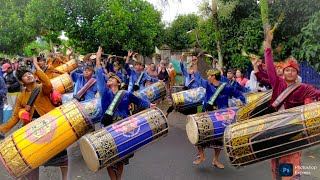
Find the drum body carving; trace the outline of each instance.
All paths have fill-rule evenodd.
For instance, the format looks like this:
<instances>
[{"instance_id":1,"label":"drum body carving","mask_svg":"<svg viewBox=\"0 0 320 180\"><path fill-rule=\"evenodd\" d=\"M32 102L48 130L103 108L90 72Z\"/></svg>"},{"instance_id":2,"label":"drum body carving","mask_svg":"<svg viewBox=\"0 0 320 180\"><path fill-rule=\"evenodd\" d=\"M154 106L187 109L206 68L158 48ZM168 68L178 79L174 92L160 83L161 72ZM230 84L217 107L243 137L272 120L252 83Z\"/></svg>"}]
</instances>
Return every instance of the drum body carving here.
<instances>
[{"instance_id":1,"label":"drum body carving","mask_svg":"<svg viewBox=\"0 0 320 180\"><path fill-rule=\"evenodd\" d=\"M58 91L62 94L72 91L74 87L71 77L66 73L64 74L63 74L50 80L52 84L54 89Z\"/></svg>"},{"instance_id":2,"label":"drum body carving","mask_svg":"<svg viewBox=\"0 0 320 180\"><path fill-rule=\"evenodd\" d=\"M242 94L244 95L246 100L246 104L250 104L252 102L257 100L262 97L266 95L269 91L263 91L265 92L249 93ZM236 107L243 106L243 102L242 104L241 100L234 98L230 98L228 104L229 102L229 107Z\"/></svg>"},{"instance_id":3,"label":"drum body carving","mask_svg":"<svg viewBox=\"0 0 320 180\"><path fill-rule=\"evenodd\" d=\"M66 73L70 73L75 69L77 68L77 64L75 60L73 60L75 59L71 60L64 64L57 67L55 68L58 70Z\"/></svg>"},{"instance_id":4,"label":"drum body carving","mask_svg":"<svg viewBox=\"0 0 320 180\"><path fill-rule=\"evenodd\" d=\"M23 175L28 174L31 170L36 168L50 159L65 149L88 131L91 126L91 124L84 113L84 110L77 101L72 101L55 109L28 124L16 131L10 136L4 139L0 144L0 158L7 170L13 177L17 178Z\"/></svg>"},{"instance_id":5,"label":"drum body carving","mask_svg":"<svg viewBox=\"0 0 320 180\"><path fill-rule=\"evenodd\" d=\"M164 84L160 82L158 82L153 84L149 86L148 86L141 90L134 92L134 94L138 97L142 98L143 99L148 99L151 103L156 101L156 100L160 99L166 95L166 89Z\"/></svg>"},{"instance_id":6,"label":"drum body carving","mask_svg":"<svg viewBox=\"0 0 320 180\"><path fill-rule=\"evenodd\" d=\"M297 107L255 118L228 126L225 131L224 138L225 148L228 158L233 166L243 166L269 159L275 158L301 150L320 143L320 102L319 102Z\"/></svg>"},{"instance_id":7,"label":"drum body carving","mask_svg":"<svg viewBox=\"0 0 320 180\"><path fill-rule=\"evenodd\" d=\"M178 110L176 111L189 109L191 108L195 108L200 105L202 105L203 101L205 97L206 90L202 87L197 87L199 88L196 88L188 90L175 93L172 94L173 104L174 109Z\"/></svg>"},{"instance_id":8,"label":"drum body carving","mask_svg":"<svg viewBox=\"0 0 320 180\"><path fill-rule=\"evenodd\" d=\"M223 136L225 128L229 125L235 123L235 115L238 110L238 107L232 107L234 108L230 108L213 111L196 114L190 115L187 116L186 132L189 139L192 144L199 145L213 142L214 139L221 139Z\"/></svg>"},{"instance_id":9,"label":"drum body carving","mask_svg":"<svg viewBox=\"0 0 320 180\"><path fill-rule=\"evenodd\" d=\"M254 117L266 110L270 102L272 94L272 92L270 89L269 91L258 93L260 94L256 93L248 96L246 96L247 100L247 104L239 109L239 110L236 117L238 123L239 122L250 119L252 117Z\"/></svg>"},{"instance_id":10,"label":"drum body carving","mask_svg":"<svg viewBox=\"0 0 320 180\"><path fill-rule=\"evenodd\" d=\"M153 142L162 136L166 135L168 131L168 126L166 118L163 113L157 108L146 110L127 118L117 122L109 126L84 136L80 140L80 148L85 161L88 167L91 171L95 172L101 169L112 165L130 156L130 155L144 146Z\"/></svg>"}]
</instances>

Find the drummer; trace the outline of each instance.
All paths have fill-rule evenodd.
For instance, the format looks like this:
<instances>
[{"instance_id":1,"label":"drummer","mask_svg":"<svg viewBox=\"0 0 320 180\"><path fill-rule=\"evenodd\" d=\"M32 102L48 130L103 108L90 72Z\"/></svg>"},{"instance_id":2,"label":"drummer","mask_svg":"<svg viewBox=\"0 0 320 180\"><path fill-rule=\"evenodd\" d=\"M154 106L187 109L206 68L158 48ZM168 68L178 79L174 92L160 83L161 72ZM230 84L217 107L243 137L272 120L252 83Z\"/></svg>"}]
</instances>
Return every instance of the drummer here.
<instances>
[{"instance_id":1,"label":"drummer","mask_svg":"<svg viewBox=\"0 0 320 180\"><path fill-rule=\"evenodd\" d=\"M59 55L57 54L56 54L52 52L51 51L50 56L47 61L47 64L50 65L51 65L55 68L65 63L63 61L60 57L56 57Z\"/></svg>"},{"instance_id":2,"label":"drummer","mask_svg":"<svg viewBox=\"0 0 320 180\"><path fill-rule=\"evenodd\" d=\"M109 78L106 86L103 75L103 71L101 65L101 59L102 49L100 46L97 53L96 62L96 71L97 85L99 93L101 97L102 112L105 112L101 120L101 126L107 126L129 116L128 111L128 107L130 103L133 103L140 107L148 108L155 107L155 104L150 104L149 101L139 98L129 91L124 91L126 90L119 91L121 86L122 82L120 78L114 74L109 73ZM129 159L126 159L114 165L107 168L109 176L112 180L121 179L122 174L123 170L123 165L129 163Z\"/></svg>"},{"instance_id":3,"label":"drummer","mask_svg":"<svg viewBox=\"0 0 320 180\"><path fill-rule=\"evenodd\" d=\"M244 93L247 93L251 91L249 89L245 87L240 85L235 79L235 72L234 70L230 68L229 70L228 68L227 74L228 84L238 90Z\"/></svg>"},{"instance_id":4,"label":"drummer","mask_svg":"<svg viewBox=\"0 0 320 180\"><path fill-rule=\"evenodd\" d=\"M39 78L41 84L36 83L35 78L31 71L24 69L20 69L17 73L17 77L19 81L23 84L24 88L20 95L18 96L13 114L13 116L5 123L0 126L0 132L2 135L7 133L21 120L24 125L28 124L32 120L44 115L55 108L52 104L50 100L50 93L53 89L53 85L52 85L50 80L41 69L38 65L36 56L33 59L33 63L36 70L35 73ZM44 165L47 166L56 166L60 167L62 174L63 180L67 180L68 164L68 160L67 151L65 150L54 157ZM40 92L36 97L32 106L28 106L27 102L30 98L31 94L35 89L36 87L40 87ZM35 180L39 179L39 168L37 168L33 170L28 174L24 178Z\"/></svg>"},{"instance_id":5,"label":"drummer","mask_svg":"<svg viewBox=\"0 0 320 180\"><path fill-rule=\"evenodd\" d=\"M52 79L62 74L64 74L64 72L54 68L52 65L46 65L46 59L43 57L39 57L37 58L39 67L41 68L43 72L47 75L49 79Z\"/></svg>"},{"instance_id":6,"label":"drummer","mask_svg":"<svg viewBox=\"0 0 320 180\"><path fill-rule=\"evenodd\" d=\"M195 65L194 63L196 73L195 74L195 79L197 83L206 89L206 94L202 111L211 111L217 109L221 109L228 108L228 100L230 96L234 97L241 100L244 105L246 103L245 98L240 91L229 85L220 81L221 75L221 71L216 69L212 69L207 72L207 76L208 76L207 80L204 80L197 71L197 65L198 59L195 59ZM212 160L212 164L218 168L223 169L224 165L218 160L219 155L223 145L221 140L216 140L212 143L215 150L213 161ZM199 154L197 158L193 163L197 165L201 164L205 159L204 148L209 146L212 144L206 144L198 147Z\"/></svg>"},{"instance_id":7,"label":"drummer","mask_svg":"<svg viewBox=\"0 0 320 180\"><path fill-rule=\"evenodd\" d=\"M311 86L303 83L298 82L299 65L296 60L292 58L288 58L285 63L283 70L283 77L280 77L277 75L273 60L272 53L272 48L271 44L273 39L273 34L269 28L264 46L265 50L264 54L265 56L267 72L273 91L269 112L280 111L278 110L293 108L304 104L305 99L308 98L315 100L320 100L320 90L317 90ZM300 175L295 172L296 169L294 168L293 177L280 177L280 173L276 170L281 163L291 163L295 167L301 167L301 151L299 152L278 158L272 160L272 170L274 179L300 179ZM295 87L292 93L287 93L285 96L288 96L278 103L275 102L279 96L284 96L283 93L287 88L291 89Z\"/></svg>"},{"instance_id":8,"label":"drummer","mask_svg":"<svg viewBox=\"0 0 320 180\"><path fill-rule=\"evenodd\" d=\"M72 81L75 83L75 86L73 94L74 98L75 98L79 101L82 101L91 99L95 98L98 91L97 86L96 79L94 75L95 72L94 67L88 65L83 67L83 73L78 73L77 70L74 70L71 74Z\"/></svg>"},{"instance_id":9,"label":"drummer","mask_svg":"<svg viewBox=\"0 0 320 180\"><path fill-rule=\"evenodd\" d=\"M143 89L145 87L145 83L148 81L153 82L157 82L158 80L158 79L150 77L147 72L146 73L143 69L143 63L139 61L138 60L134 61L134 69L132 69L129 67L129 63L130 59L134 54L132 51L128 51L128 55L126 59L125 68L126 71L130 77L129 80L129 84L128 91L131 92L132 92Z\"/></svg>"}]
</instances>

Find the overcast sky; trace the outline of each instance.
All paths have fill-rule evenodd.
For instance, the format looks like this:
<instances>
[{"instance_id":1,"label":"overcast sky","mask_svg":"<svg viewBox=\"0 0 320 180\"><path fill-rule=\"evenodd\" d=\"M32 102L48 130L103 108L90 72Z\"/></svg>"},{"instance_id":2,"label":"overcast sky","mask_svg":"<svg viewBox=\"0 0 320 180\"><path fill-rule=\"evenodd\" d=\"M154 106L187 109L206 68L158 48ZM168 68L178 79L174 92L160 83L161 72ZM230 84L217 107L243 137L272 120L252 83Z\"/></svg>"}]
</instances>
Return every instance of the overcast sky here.
<instances>
[{"instance_id":1,"label":"overcast sky","mask_svg":"<svg viewBox=\"0 0 320 180\"><path fill-rule=\"evenodd\" d=\"M167 6L163 7L160 2L162 1L160 0L145 0L147 1L154 5L157 9L163 12L162 20L165 22L172 22L178 14L186 14L193 13L198 11L198 3L201 1L199 0L181 0L181 3L176 2L179 0L169 0L169 6Z\"/></svg>"}]
</instances>

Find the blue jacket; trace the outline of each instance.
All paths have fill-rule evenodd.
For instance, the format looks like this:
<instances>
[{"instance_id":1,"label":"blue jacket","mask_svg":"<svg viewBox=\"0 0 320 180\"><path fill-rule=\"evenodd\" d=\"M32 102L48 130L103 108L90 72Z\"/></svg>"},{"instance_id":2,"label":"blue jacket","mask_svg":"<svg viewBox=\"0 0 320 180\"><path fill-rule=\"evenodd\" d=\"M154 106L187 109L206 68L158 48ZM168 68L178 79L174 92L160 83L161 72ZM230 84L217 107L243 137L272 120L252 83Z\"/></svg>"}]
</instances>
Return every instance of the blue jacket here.
<instances>
[{"instance_id":1,"label":"blue jacket","mask_svg":"<svg viewBox=\"0 0 320 180\"><path fill-rule=\"evenodd\" d=\"M74 70L71 74L72 81L76 84L75 85L73 95L76 95L79 90L88 82L88 80L84 78L83 74L79 73L75 71ZM98 92L97 86L97 82L93 85L92 85L84 95L84 99L87 100L95 98L96 96L97 90ZM95 76L92 76L92 78L95 78Z\"/></svg>"},{"instance_id":2,"label":"blue jacket","mask_svg":"<svg viewBox=\"0 0 320 180\"><path fill-rule=\"evenodd\" d=\"M214 103L218 108L219 109L229 108L228 103L229 97L232 96L238 99L240 99L245 105L246 101L245 98L242 93L231 86L227 84L216 99ZM200 75L199 72L196 72L195 74L195 78L198 84L199 84L206 89L206 93L204 101L203 109L202 110L203 112L207 110L206 109L207 103L214 94L216 91L218 87L216 87L208 82L208 80L204 80Z\"/></svg>"},{"instance_id":3,"label":"blue jacket","mask_svg":"<svg viewBox=\"0 0 320 180\"><path fill-rule=\"evenodd\" d=\"M129 92L133 92L133 87L134 85L137 81L140 75L136 70L130 68L128 63L125 64L125 69L127 72L129 76L130 74L129 83L128 90ZM147 72L143 71L144 74L139 84L140 89L143 89L145 86L146 81L155 82L159 81L158 80L158 79L150 77Z\"/></svg>"},{"instance_id":4,"label":"blue jacket","mask_svg":"<svg viewBox=\"0 0 320 180\"><path fill-rule=\"evenodd\" d=\"M182 62L180 62L180 67L183 74L185 78L185 86L189 86L188 85L192 79L191 73L190 75L187 71L186 71ZM191 85L189 89L198 88L196 87L202 86L198 84L197 81L194 81Z\"/></svg>"},{"instance_id":5,"label":"blue jacket","mask_svg":"<svg viewBox=\"0 0 320 180\"><path fill-rule=\"evenodd\" d=\"M4 80L1 76L0 79L0 107L1 109L4 108L4 103L3 99L5 98L7 93L7 88Z\"/></svg>"},{"instance_id":6,"label":"blue jacket","mask_svg":"<svg viewBox=\"0 0 320 180\"><path fill-rule=\"evenodd\" d=\"M240 91L244 93L246 93L250 92L250 89L249 89L245 87L240 85L237 81L234 80L232 81L229 80L227 81L229 85Z\"/></svg>"},{"instance_id":7,"label":"blue jacket","mask_svg":"<svg viewBox=\"0 0 320 180\"><path fill-rule=\"evenodd\" d=\"M139 107L143 107L148 108L150 107L150 103L147 101L143 99L136 97L133 93L126 91L126 92L115 112L114 116L116 116L124 118L128 117L129 113L129 112L128 108L130 103L134 103L135 104ZM113 93L106 85L104 81L103 72L104 71L100 68L96 68L96 74L98 91L101 97L101 102L102 110L103 114L108 108L116 94L113 94Z\"/></svg>"}]
</instances>

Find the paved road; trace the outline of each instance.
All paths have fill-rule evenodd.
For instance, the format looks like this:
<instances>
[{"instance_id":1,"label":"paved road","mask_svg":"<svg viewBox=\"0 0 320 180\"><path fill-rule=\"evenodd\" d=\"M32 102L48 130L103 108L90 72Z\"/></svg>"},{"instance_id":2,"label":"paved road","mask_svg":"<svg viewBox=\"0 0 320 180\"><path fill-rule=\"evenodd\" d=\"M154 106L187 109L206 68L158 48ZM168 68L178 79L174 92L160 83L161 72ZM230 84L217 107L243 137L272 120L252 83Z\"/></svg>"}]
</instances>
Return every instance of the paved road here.
<instances>
[{"instance_id":1,"label":"paved road","mask_svg":"<svg viewBox=\"0 0 320 180\"><path fill-rule=\"evenodd\" d=\"M206 149L207 158L205 162L198 166L191 164L196 154L196 149L192 146L187 138L185 130L185 116L179 113L172 113L169 117L170 130L167 136L135 153L134 157L130 159L130 164L125 167L123 179L132 180L213 180L231 180L235 179L240 180L271 180L271 175L270 162L266 161L243 168L238 169L230 167L225 156L224 151L221 155L220 159L225 165L225 169L221 170L214 167L211 164L213 153L211 149ZM106 168L96 173L92 173L87 167L83 160L77 143L74 144L68 148L69 158L69 165L70 171L69 178L73 180L98 180L109 179ZM304 165L317 166L319 170L311 171L311 175L303 176L302 180L313 180L320 179L320 151L318 146L304 151L304 156L303 161ZM41 167L40 180L60 180L60 173L58 168L50 167L45 168ZM0 167L0 180L7 180L11 179L1 164Z\"/></svg>"}]
</instances>

